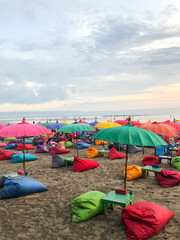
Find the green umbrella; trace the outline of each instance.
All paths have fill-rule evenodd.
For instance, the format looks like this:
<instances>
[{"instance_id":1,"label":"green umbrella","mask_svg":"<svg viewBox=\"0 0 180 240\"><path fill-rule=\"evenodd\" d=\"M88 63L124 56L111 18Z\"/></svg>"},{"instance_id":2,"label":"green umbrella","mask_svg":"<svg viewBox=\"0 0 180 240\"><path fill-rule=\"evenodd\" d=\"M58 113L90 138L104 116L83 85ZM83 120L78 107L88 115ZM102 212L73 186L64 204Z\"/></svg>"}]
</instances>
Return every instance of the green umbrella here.
<instances>
[{"instance_id":1,"label":"green umbrella","mask_svg":"<svg viewBox=\"0 0 180 240\"><path fill-rule=\"evenodd\" d=\"M45 122L43 123L38 124L45 127L46 127L51 124L53 123L49 122Z\"/></svg>"},{"instance_id":2,"label":"green umbrella","mask_svg":"<svg viewBox=\"0 0 180 240\"><path fill-rule=\"evenodd\" d=\"M125 172L124 187L124 189L126 189L127 171L128 151L129 145L146 146L152 146L167 145L167 143L160 137L156 134L147 130L135 127L129 123L125 125L120 127L107 128L96 133L92 138L97 139L111 142L125 144L127 145L126 152Z\"/></svg>"},{"instance_id":3,"label":"green umbrella","mask_svg":"<svg viewBox=\"0 0 180 240\"><path fill-rule=\"evenodd\" d=\"M64 126L60 129L59 128L58 132L64 132L68 133L75 132L92 131L94 131L93 127L87 124L71 124ZM77 137L76 139L77 155L78 158L78 150Z\"/></svg>"}]
</instances>

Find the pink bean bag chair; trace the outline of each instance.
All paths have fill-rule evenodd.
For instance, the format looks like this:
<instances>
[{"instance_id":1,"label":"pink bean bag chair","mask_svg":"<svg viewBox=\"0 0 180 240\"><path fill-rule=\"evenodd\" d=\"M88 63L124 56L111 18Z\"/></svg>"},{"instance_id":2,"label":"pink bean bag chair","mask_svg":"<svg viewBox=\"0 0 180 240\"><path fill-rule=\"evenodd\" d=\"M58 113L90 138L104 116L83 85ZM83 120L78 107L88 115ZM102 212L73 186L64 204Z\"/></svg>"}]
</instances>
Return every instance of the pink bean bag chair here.
<instances>
[{"instance_id":1,"label":"pink bean bag chair","mask_svg":"<svg viewBox=\"0 0 180 240\"><path fill-rule=\"evenodd\" d=\"M108 158L112 160L117 159L121 159L127 156L126 155L126 154L119 152L113 147L114 148L111 148L108 154Z\"/></svg>"},{"instance_id":2,"label":"pink bean bag chair","mask_svg":"<svg viewBox=\"0 0 180 240\"><path fill-rule=\"evenodd\" d=\"M78 172L80 172L95 168L99 166L100 166L100 164L94 161L87 159L80 159L76 157L74 157L73 167L73 171Z\"/></svg>"},{"instance_id":3,"label":"pink bean bag chair","mask_svg":"<svg viewBox=\"0 0 180 240\"><path fill-rule=\"evenodd\" d=\"M158 164L159 163L159 159L157 156L155 160L155 156L150 156L152 155L148 156L145 156L143 159L143 164L145 165L152 166L152 164Z\"/></svg>"},{"instance_id":4,"label":"pink bean bag chair","mask_svg":"<svg viewBox=\"0 0 180 240\"><path fill-rule=\"evenodd\" d=\"M156 179L158 182L160 186L165 187L172 187L177 185L180 184L180 172L175 171L171 170L163 170L159 172L156 175Z\"/></svg>"},{"instance_id":5,"label":"pink bean bag chair","mask_svg":"<svg viewBox=\"0 0 180 240\"><path fill-rule=\"evenodd\" d=\"M8 151L2 151L4 150L0 151L0 160L4 160L11 159L11 157L12 155L17 153L18 152Z\"/></svg>"},{"instance_id":6,"label":"pink bean bag chair","mask_svg":"<svg viewBox=\"0 0 180 240\"><path fill-rule=\"evenodd\" d=\"M123 207L122 214L122 221L124 222L126 230L126 233L128 240L144 240L149 238L158 233L167 223L175 214L169 210L161 206L151 202L138 202L136 203L131 205L124 208Z\"/></svg>"},{"instance_id":7,"label":"pink bean bag chair","mask_svg":"<svg viewBox=\"0 0 180 240\"><path fill-rule=\"evenodd\" d=\"M68 153L71 151L68 149L64 149L58 148L55 146L54 145L51 149L50 154L52 155L55 154L59 154Z\"/></svg>"},{"instance_id":8,"label":"pink bean bag chair","mask_svg":"<svg viewBox=\"0 0 180 240\"><path fill-rule=\"evenodd\" d=\"M29 144L25 144L25 150L34 150L35 148L35 147ZM24 149L24 145L22 144L18 144L17 149L18 151L22 151Z\"/></svg>"},{"instance_id":9,"label":"pink bean bag chair","mask_svg":"<svg viewBox=\"0 0 180 240\"><path fill-rule=\"evenodd\" d=\"M6 147L6 144L2 142L0 142L0 147Z\"/></svg>"}]
</instances>

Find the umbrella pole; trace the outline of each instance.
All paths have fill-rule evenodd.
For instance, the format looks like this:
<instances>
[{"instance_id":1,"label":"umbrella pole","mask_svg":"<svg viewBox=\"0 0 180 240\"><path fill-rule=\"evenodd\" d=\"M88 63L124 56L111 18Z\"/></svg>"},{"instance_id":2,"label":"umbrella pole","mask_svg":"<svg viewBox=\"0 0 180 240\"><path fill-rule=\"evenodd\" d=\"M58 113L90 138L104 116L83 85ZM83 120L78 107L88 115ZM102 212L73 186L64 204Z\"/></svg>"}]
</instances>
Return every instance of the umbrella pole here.
<instances>
[{"instance_id":1,"label":"umbrella pole","mask_svg":"<svg viewBox=\"0 0 180 240\"><path fill-rule=\"evenodd\" d=\"M77 135L76 138L76 144L77 154L77 158L78 156L78 144Z\"/></svg>"},{"instance_id":2,"label":"umbrella pole","mask_svg":"<svg viewBox=\"0 0 180 240\"><path fill-rule=\"evenodd\" d=\"M126 150L126 155L125 168L125 174L124 185L124 189L126 189L127 175L127 167L128 157L128 153L129 145L127 145Z\"/></svg>"},{"instance_id":3,"label":"umbrella pole","mask_svg":"<svg viewBox=\"0 0 180 240\"><path fill-rule=\"evenodd\" d=\"M23 169L25 173L25 136L23 139Z\"/></svg>"}]
</instances>

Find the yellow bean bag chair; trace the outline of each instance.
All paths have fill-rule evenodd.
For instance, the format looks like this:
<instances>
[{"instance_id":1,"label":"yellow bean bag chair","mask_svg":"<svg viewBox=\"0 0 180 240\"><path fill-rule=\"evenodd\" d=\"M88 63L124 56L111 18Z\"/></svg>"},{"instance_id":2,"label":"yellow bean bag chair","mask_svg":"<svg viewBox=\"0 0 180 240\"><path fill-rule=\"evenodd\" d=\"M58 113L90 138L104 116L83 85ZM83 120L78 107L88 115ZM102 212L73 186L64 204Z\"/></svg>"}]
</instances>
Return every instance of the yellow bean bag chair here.
<instances>
[{"instance_id":1,"label":"yellow bean bag chair","mask_svg":"<svg viewBox=\"0 0 180 240\"><path fill-rule=\"evenodd\" d=\"M127 166L127 180L131 180L136 179L142 177L142 167L135 165L130 165L132 166ZM125 178L125 166L123 169L123 175Z\"/></svg>"},{"instance_id":2,"label":"yellow bean bag chair","mask_svg":"<svg viewBox=\"0 0 180 240\"><path fill-rule=\"evenodd\" d=\"M108 144L108 142L96 139L95 141L95 145L103 145L104 142L104 145Z\"/></svg>"},{"instance_id":3,"label":"yellow bean bag chair","mask_svg":"<svg viewBox=\"0 0 180 240\"><path fill-rule=\"evenodd\" d=\"M98 150L97 150L94 148L93 147L89 147L87 150L87 157L89 158L93 158L98 157Z\"/></svg>"}]
</instances>

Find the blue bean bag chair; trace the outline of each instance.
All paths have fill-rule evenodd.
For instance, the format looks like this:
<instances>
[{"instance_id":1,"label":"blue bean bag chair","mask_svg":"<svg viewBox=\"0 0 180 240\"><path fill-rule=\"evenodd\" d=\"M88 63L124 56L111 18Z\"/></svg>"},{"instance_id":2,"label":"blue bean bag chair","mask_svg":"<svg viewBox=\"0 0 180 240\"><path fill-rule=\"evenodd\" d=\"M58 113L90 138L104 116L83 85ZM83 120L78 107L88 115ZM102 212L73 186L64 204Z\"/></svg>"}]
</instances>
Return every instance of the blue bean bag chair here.
<instances>
[{"instance_id":1,"label":"blue bean bag chair","mask_svg":"<svg viewBox=\"0 0 180 240\"><path fill-rule=\"evenodd\" d=\"M78 144L78 149L83 149L91 147L91 144L81 142L79 143Z\"/></svg>"},{"instance_id":2,"label":"blue bean bag chair","mask_svg":"<svg viewBox=\"0 0 180 240\"><path fill-rule=\"evenodd\" d=\"M13 154L11 157L11 163L19 163L24 161L24 157L23 153L18 153L20 154ZM37 157L32 154L26 153L25 154L25 161L32 161L38 159Z\"/></svg>"},{"instance_id":3,"label":"blue bean bag chair","mask_svg":"<svg viewBox=\"0 0 180 240\"><path fill-rule=\"evenodd\" d=\"M4 186L2 190L1 199L5 199L10 198L22 196L26 195L40 192L47 191L48 189L45 185L38 181L34 179L31 179L27 177L22 177L20 178L6 178L5 183L4 181Z\"/></svg>"},{"instance_id":4,"label":"blue bean bag chair","mask_svg":"<svg viewBox=\"0 0 180 240\"><path fill-rule=\"evenodd\" d=\"M167 146L157 146L155 150L156 155L158 156L162 156L167 155Z\"/></svg>"},{"instance_id":5,"label":"blue bean bag chair","mask_svg":"<svg viewBox=\"0 0 180 240\"><path fill-rule=\"evenodd\" d=\"M9 143L11 144L7 144L5 148L6 149L16 149L18 144L16 143Z\"/></svg>"},{"instance_id":6,"label":"blue bean bag chair","mask_svg":"<svg viewBox=\"0 0 180 240\"><path fill-rule=\"evenodd\" d=\"M33 144L33 142L31 140L27 139L25 139L25 144ZM23 139L22 138L19 142L19 143L23 143Z\"/></svg>"}]
</instances>

